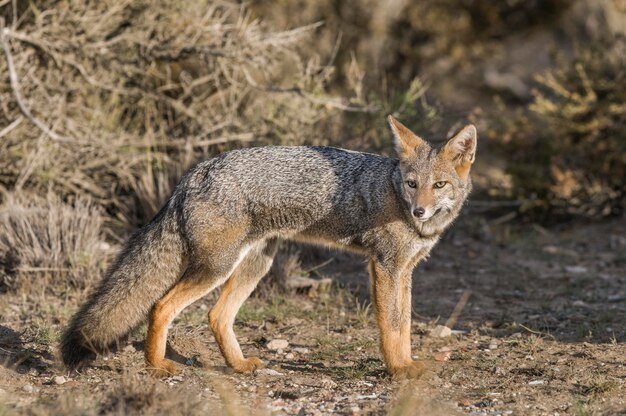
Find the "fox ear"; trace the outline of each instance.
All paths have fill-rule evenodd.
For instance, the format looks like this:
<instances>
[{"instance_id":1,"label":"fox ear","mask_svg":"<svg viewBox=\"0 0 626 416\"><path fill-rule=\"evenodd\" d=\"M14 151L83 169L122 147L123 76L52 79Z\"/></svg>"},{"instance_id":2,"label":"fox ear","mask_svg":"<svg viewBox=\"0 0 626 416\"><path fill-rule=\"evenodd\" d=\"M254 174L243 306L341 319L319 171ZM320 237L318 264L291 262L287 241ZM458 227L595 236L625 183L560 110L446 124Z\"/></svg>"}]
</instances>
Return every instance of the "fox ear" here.
<instances>
[{"instance_id":1,"label":"fox ear","mask_svg":"<svg viewBox=\"0 0 626 416\"><path fill-rule=\"evenodd\" d=\"M393 117L390 114L387 119L393 134L394 147L399 158L404 159L408 158L415 150L418 147L426 144L426 142Z\"/></svg>"},{"instance_id":2,"label":"fox ear","mask_svg":"<svg viewBox=\"0 0 626 416\"><path fill-rule=\"evenodd\" d=\"M477 131L474 125L467 125L458 133L447 142L443 148L443 156L450 161L454 162L455 168L459 176L463 180L467 179L471 165L474 161L475 157L477 142Z\"/></svg>"}]
</instances>

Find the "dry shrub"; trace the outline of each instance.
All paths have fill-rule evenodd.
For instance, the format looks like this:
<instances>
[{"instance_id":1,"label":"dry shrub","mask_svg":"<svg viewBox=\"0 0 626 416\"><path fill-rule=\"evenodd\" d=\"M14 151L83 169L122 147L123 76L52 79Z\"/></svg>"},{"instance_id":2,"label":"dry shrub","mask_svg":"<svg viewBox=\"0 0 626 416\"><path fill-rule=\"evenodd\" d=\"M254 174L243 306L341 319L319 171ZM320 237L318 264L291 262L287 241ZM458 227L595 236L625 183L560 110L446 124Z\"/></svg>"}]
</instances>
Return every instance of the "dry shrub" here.
<instances>
[{"instance_id":1,"label":"dry shrub","mask_svg":"<svg viewBox=\"0 0 626 416\"><path fill-rule=\"evenodd\" d=\"M194 0L190 2L164 1L157 4L145 0L129 2L50 1L20 5L19 20L3 31L4 55L0 65L0 125L5 126L0 133L0 183L9 189L52 190L63 196L87 194L122 221L143 222L168 189L160 187L192 163L236 144L328 143L331 116L350 104L326 95L325 84L332 72L331 67L320 64L318 59L300 52L296 45L312 33L309 27L278 32L251 18L243 7L232 3ZM12 58L14 82L10 82L7 58ZM3 2L4 16L10 16L11 2Z\"/></svg>"},{"instance_id":2,"label":"dry shrub","mask_svg":"<svg viewBox=\"0 0 626 416\"><path fill-rule=\"evenodd\" d=\"M354 56L366 70L366 86L378 92L385 89L401 91L417 76L422 74L426 66L437 60L449 59L455 69L465 64L476 43L491 39L497 39L527 30L531 27L552 21L573 2L566 0L518 0L499 2L487 0L423 0L419 1L401 0L384 1L376 0L356 0L347 2L339 0L282 0L270 2L259 0L251 0L251 9L264 19L271 21L280 28L288 28L320 21L324 23L311 43L305 46L316 50L328 59L335 60L339 75L334 80L336 86L342 89L349 85L351 65Z\"/></svg>"},{"instance_id":3,"label":"dry shrub","mask_svg":"<svg viewBox=\"0 0 626 416\"><path fill-rule=\"evenodd\" d=\"M510 171L514 178L518 197L529 201L523 208L529 213L552 214L551 218L576 216L600 218L621 213L626 207L626 131L626 41L623 37L610 35L581 49L573 61L562 58L557 59L554 68L536 77L539 85L528 111L520 113L498 127L507 132L503 146L510 160Z\"/></svg>"},{"instance_id":4,"label":"dry shrub","mask_svg":"<svg viewBox=\"0 0 626 416\"><path fill-rule=\"evenodd\" d=\"M391 149L384 114L394 113L420 132L436 117L432 107L414 105L423 95L425 87L417 78L403 93L372 96L361 87L365 74L354 61L342 79L347 83L339 99L328 93L334 67L302 46L315 42L315 25L279 31L252 17L242 5L224 1L164 1L157 4L146 0L114 2L62 1L49 0L42 2L17 2L17 12L14 17L13 2L0 2L0 15L7 20L1 29L0 84L0 198L2 192L23 191L33 194L52 192L65 201L88 196L102 209L106 227L122 240L127 231L149 220L165 202L182 173L195 162L236 146L272 144L328 144L356 147ZM68 274L76 285L82 284L70 265L74 257L49 258L13 258L11 249L5 257L6 269L35 276ZM5 283L12 286L30 279L9 273ZM25 267L59 268L55 271L25 271ZM33 241L30 251L39 252L38 242ZM343 140L347 138L361 141L356 146ZM36 233L46 231L42 223Z\"/></svg>"},{"instance_id":5,"label":"dry shrub","mask_svg":"<svg viewBox=\"0 0 626 416\"><path fill-rule=\"evenodd\" d=\"M45 198L21 194L8 195L0 211L0 289L31 293L62 292L70 288L86 289L99 277L104 256L101 231L102 219L100 210L89 199L79 198L71 204L65 203L51 193Z\"/></svg>"}]
</instances>

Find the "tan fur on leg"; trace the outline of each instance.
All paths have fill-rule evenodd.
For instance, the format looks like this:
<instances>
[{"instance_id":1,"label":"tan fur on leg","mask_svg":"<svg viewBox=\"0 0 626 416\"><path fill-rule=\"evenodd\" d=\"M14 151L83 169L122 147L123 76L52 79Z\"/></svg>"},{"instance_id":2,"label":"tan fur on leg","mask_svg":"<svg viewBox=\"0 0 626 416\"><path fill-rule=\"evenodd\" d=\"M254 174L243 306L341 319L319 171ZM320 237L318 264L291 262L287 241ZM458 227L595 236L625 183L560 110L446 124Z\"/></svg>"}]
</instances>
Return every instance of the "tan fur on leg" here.
<instances>
[{"instance_id":1,"label":"tan fur on leg","mask_svg":"<svg viewBox=\"0 0 626 416\"><path fill-rule=\"evenodd\" d=\"M400 308L400 354L405 360L410 361L412 356L411 351L411 320L412 308L411 297L412 283L411 279L412 277L410 272L406 272L401 276L400 287L400 300L399 304Z\"/></svg>"},{"instance_id":2,"label":"tan fur on leg","mask_svg":"<svg viewBox=\"0 0 626 416\"><path fill-rule=\"evenodd\" d=\"M393 275L383 267L374 261L370 261L369 268L372 281L372 289L377 320L380 331L380 345L382 354L388 370L392 377L397 380L409 378L417 378L425 371L422 364L412 360L410 346L410 280L403 283L401 277Z\"/></svg>"},{"instance_id":3,"label":"tan fur on leg","mask_svg":"<svg viewBox=\"0 0 626 416\"><path fill-rule=\"evenodd\" d=\"M176 367L174 363L165 359L168 328L171 323L181 311L194 302L207 294L224 281L225 277L215 276L207 276L207 272L200 266L188 268L183 277L153 308L150 315L145 351L145 355L148 366L155 376L171 375L175 373Z\"/></svg>"},{"instance_id":4,"label":"tan fur on leg","mask_svg":"<svg viewBox=\"0 0 626 416\"><path fill-rule=\"evenodd\" d=\"M403 365L406 358L400 355L400 315L398 306L399 290L398 283L390 273L385 270L376 262L370 261L369 266L369 270L372 280L372 291L377 321L380 331L380 346L383 357L386 364L389 369L395 368Z\"/></svg>"},{"instance_id":5,"label":"tan fur on leg","mask_svg":"<svg viewBox=\"0 0 626 416\"><path fill-rule=\"evenodd\" d=\"M174 363L164 358L166 349L168 327L175 317L187 306L206 294L210 287L200 284L195 280L183 280L176 285L153 307L149 320L149 324L145 349L145 355L147 363L153 375L158 376L170 375L176 373L176 367Z\"/></svg>"}]
</instances>

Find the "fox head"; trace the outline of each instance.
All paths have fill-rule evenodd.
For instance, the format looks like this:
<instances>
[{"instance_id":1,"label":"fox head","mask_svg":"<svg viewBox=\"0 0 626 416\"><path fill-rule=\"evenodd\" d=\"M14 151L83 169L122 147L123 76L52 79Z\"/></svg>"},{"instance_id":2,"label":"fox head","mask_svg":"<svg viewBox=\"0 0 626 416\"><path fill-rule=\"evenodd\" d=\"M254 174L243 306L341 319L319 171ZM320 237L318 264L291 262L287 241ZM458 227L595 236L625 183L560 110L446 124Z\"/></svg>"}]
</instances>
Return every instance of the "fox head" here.
<instances>
[{"instance_id":1,"label":"fox head","mask_svg":"<svg viewBox=\"0 0 626 416\"><path fill-rule=\"evenodd\" d=\"M475 158L477 135L476 128L472 125L466 126L440 148L434 148L390 115L388 119L393 135L395 149L400 162L400 168L402 179L402 194L407 203L414 221L420 223L427 222L438 215L458 209L468 195L471 185L469 175L471 166Z\"/></svg>"}]
</instances>

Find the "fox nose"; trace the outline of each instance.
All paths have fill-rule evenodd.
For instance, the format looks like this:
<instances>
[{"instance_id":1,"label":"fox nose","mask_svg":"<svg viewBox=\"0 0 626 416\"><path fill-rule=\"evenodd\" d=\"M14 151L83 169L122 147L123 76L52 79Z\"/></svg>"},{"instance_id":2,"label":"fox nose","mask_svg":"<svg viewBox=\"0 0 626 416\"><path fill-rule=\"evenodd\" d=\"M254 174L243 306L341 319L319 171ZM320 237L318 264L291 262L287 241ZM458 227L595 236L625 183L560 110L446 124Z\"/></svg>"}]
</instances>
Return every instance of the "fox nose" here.
<instances>
[{"instance_id":1,"label":"fox nose","mask_svg":"<svg viewBox=\"0 0 626 416\"><path fill-rule=\"evenodd\" d=\"M420 218L424 215L425 211L425 209L421 207L417 207L419 208L414 208L412 211L413 216L419 218Z\"/></svg>"}]
</instances>

